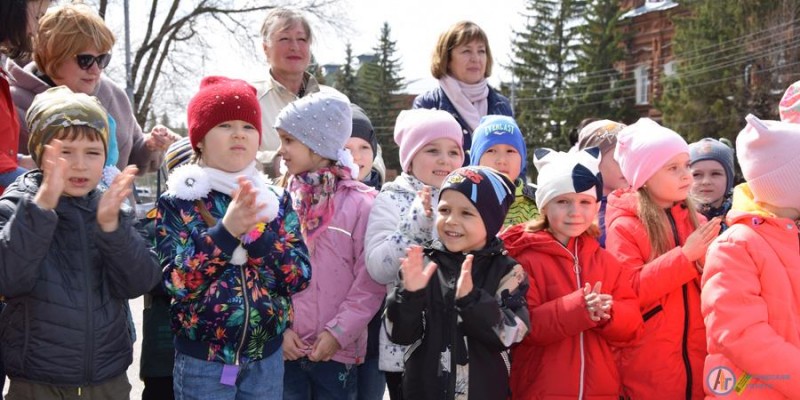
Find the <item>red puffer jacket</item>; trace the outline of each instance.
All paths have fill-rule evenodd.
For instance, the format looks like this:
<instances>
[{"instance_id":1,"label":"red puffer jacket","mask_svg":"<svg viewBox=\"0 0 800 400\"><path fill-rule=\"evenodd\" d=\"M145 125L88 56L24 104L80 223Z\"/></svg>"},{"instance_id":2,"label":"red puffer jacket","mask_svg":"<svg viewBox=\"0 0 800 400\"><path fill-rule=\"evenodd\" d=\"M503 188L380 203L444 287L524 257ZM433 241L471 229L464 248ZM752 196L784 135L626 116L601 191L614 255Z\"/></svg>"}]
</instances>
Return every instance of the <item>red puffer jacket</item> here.
<instances>
[{"instance_id":1,"label":"red puffer jacket","mask_svg":"<svg viewBox=\"0 0 800 400\"><path fill-rule=\"evenodd\" d=\"M520 263L529 275L530 286L527 297L531 321L531 329L527 337L513 350L510 382L514 399L536 399L573 398L618 400L621 390L621 384L610 343L632 342L642 330L642 321L638 308L638 302L623 271L614 258L601 248L595 239L587 235L571 239L566 248L547 231L533 233L525 232L522 224L512 227L501 236L510 255ZM602 292L613 294L612 320L598 323L591 320L585 304L582 288L587 281L592 285L602 281Z\"/></svg>"},{"instance_id":2,"label":"red puffer jacket","mask_svg":"<svg viewBox=\"0 0 800 400\"><path fill-rule=\"evenodd\" d=\"M632 285L638 296L644 321L644 333L633 346L619 349L617 356L625 395L633 399L703 399L703 365L706 354L705 330L700 309L700 276L694 263L686 258L679 247L694 230L691 224L689 213L682 203L665 210L673 232L670 238L675 248L649 262L651 246L644 226L637 216L638 194L630 189L614 191L609 197L606 213L607 235L606 248L630 273ZM678 237L679 244L674 243L674 236ZM704 221L703 217L698 214L698 220Z\"/></svg>"}]
</instances>

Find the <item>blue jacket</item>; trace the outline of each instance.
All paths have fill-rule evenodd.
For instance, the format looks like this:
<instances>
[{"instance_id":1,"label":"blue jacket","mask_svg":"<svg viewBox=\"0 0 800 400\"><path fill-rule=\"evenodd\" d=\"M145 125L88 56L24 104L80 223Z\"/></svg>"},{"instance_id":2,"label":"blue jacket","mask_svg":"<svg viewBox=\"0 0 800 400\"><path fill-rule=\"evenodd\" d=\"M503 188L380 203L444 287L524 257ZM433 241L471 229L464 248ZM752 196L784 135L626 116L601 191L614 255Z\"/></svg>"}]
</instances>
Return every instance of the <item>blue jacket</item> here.
<instances>
[{"instance_id":1,"label":"blue jacket","mask_svg":"<svg viewBox=\"0 0 800 400\"><path fill-rule=\"evenodd\" d=\"M32 201L42 182L42 172L37 169L22 175L7 189L0 202L0 293L6 297L7 305L0 318L0 338L6 372L11 378L49 385L76 387L99 384L125 373L132 360L133 349L124 308L128 299L140 296L158 284L160 271L154 255L133 227L131 214L121 212L118 230L103 233L96 221L97 207L102 193L96 189L82 197L61 196L55 210L43 210Z\"/></svg>"},{"instance_id":2,"label":"blue jacket","mask_svg":"<svg viewBox=\"0 0 800 400\"><path fill-rule=\"evenodd\" d=\"M468 166L470 161L469 152L472 141L472 130L456 110L449 98L445 94L441 86L417 96L414 101L412 107L414 109L420 108L427 109L437 109L449 112L454 117L461 127L464 135L463 146L465 154L464 166ZM513 111L509 99L504 96L494 89L489 86L488 103L488 115L503 115L513 117Z\"/></svg>"}]
</instances>

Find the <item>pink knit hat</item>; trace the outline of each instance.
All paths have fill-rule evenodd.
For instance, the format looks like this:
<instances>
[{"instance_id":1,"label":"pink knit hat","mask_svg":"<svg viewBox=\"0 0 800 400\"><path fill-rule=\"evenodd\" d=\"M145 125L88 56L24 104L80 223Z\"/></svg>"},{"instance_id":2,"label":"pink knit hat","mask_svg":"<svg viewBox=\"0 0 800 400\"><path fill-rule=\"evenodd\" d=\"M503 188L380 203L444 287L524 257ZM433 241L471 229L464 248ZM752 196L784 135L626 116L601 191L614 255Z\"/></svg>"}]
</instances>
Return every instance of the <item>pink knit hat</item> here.
<instances>
[{"instance_id":1,"label":"pink knit hat","mask_svg":"<svg viewBox=\"0 0 800 400\"><path fill-rule=\"evenodd\" d=\"M617 136L617 144L615 149L614 158L618 161L623 175L633 189L637 190L672 158L681 153L689 153L689 147L685 140L677 133L660 125L656 122L648 118L641 118L637 122L622 129Z\"/></svg>"},{"instance_id":2,"label":"pink knit hat","mask_svg":"<svg viewBox=\"0 0 800 400\"><path fill-rule=\"evenodd\" d=\"M781 121L793 123L800 123L800 81L797 81L790 86L785 92L779 104L779 110Z\"/></svg>"},{"instance_id":3,"label":"pink knit hat","mask_svg":"<svg viewBox=\"0 0 800 400\"><path fill-rule=\"evenodd\" d=\"M774 206L800 209L800 156L797 151L800 146L800 125L786 122L760 120L753 115L748 115L746 119L747 125L738 135L736 141L736 153L744 177L748 183L756 201L767 203Z\"/></svg>"},{"instance_id":4,"label":"pink knit hat","mask_svg":"<svg viewBox=\"0 0 800 400\"><path fill-rule=\"evenodd\" d=\"M399 147L401 165L404 172L410 171L411 162L416 153L429 143L440 138L450 139L454 141L463 149L463 135L460 126L453 116L445 111L424 109L402 110L397 119L394 132L394 139ZM462 150L462 164L464 154Z\"/></svg>"}]
</instances>

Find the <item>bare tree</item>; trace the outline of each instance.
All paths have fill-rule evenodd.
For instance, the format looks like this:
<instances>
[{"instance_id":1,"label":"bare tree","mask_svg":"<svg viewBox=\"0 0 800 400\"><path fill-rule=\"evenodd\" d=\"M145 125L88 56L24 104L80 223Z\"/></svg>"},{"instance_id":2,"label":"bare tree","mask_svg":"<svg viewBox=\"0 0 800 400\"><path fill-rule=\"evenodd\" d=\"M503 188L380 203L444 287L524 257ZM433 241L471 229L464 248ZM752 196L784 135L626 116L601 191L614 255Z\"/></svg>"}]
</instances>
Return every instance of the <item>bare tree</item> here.
<instances>
[{"instance_id":1,"label":"bare tree","mask_svg":"<svg viewBox=\"0 0 800 400\"><path fill-rule=\"evenodd\" d=\"M253 55L261 51L253 47L253 38L259 36L260 21L267 10L280 6L287 6L302 10L315 20L338 31L346 30L346 19L341 16L342 7L334 7L343 0L275 0L151 0L142 40L132 44L133 50L131 73L133 80L133 105L137 120L143 127L147 124L149 116L154 114L156 104L164 106L160 99L175 98L175 89L185 87L186 77L196 73L199 60L208 59L209 40L210 36L228 35L232 45L253 49ZM121 0L97 0L98 13L105 18L110 4L121 3Z\"/></svg>"}]
</instances>

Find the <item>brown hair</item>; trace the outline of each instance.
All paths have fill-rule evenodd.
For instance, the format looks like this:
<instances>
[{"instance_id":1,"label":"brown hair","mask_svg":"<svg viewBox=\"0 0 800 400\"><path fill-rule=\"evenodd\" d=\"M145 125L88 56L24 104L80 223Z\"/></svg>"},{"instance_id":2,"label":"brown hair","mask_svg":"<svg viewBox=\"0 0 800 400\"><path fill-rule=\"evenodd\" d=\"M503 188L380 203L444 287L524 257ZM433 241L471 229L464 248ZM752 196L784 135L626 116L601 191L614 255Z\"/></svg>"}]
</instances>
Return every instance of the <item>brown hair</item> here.
<instances>
[{"instance_id":1,"label":"brown hair","mask_svg":"<svg viewBox=\"0 0 800 400\"><path fill-rule=\"evenodd\" d=\"M300 12L286 8L279 7L271 9L262 24L261 31L262 39L264 43L269 43L270 37L273 33L282 31L290 28L297 23L300 23L307 35L308 44L311 45L313 39L310 25L304 16Z\"/></svg>"},{"instance_id":2,"label":"brown hair","mask_svg":"<svg viewBox=\"0 0 800 400\"><path fill-rule=\"evenodd\" d=\"M431 72L434 77L439 79L448 74L448 67L452 51L455 47L475 41L481 41L485 45L486 51L486 67L484 77L488 77L491 75L493 60L492 55L487 37L484 31L475 23L468 21L461 21L452 26L440 35L433 54L431 68Z\"/></svg>"},{"instance_id":3,"label":"brown hair","mask_svg":"<svg viewBox=\"0 0 800 400\"><path fill-rule=\"evenodd\" d=\"M638 217L642 223L648 236L651 248L648 261L655 259L670 250L672 233L670 228L670 224L663 210L652 198L646 188L643 187L638 189ZM696 214L696 209L690 196L683 203L689 213L690 222L695 230L699 225L699 221ZM674 247L680 244L675 242Z\"/></svg>"},{"instance_id":4,"label":"brown hair","mask_svg":"<svg viewBox=\"0 0 800 400\"><path fill-rule=\"evenodd\" d=\"M31 53L32 45L27 33L28 25L33 21L29 21L30 17L28 10L30 3L36 0L4 0L0 2L0 52L7 54L10 58L14 58Z\"/></svg>"},{"instance_id":5,"label":"brown hair","mask_svg":"<svg viewBox=\"0 0 800 400\"><path fill-rule=\"evenodd\" d=\"M93 45L99 53L106 53L111 50L115 42L115 37L103 20L89 6L82 4L67 4L63 6L51 9L41 18L38 33L35 41L34 60L41 71L51 78L62 79L57 74L57 70L68 60Z\"/></svg>"}]
</instances>

